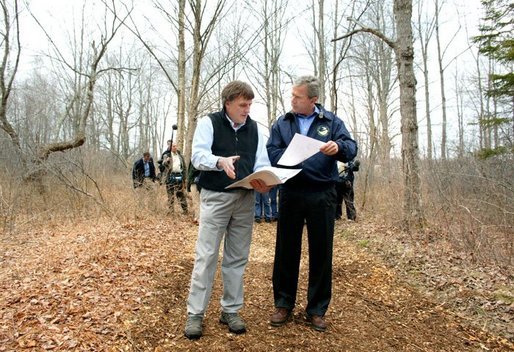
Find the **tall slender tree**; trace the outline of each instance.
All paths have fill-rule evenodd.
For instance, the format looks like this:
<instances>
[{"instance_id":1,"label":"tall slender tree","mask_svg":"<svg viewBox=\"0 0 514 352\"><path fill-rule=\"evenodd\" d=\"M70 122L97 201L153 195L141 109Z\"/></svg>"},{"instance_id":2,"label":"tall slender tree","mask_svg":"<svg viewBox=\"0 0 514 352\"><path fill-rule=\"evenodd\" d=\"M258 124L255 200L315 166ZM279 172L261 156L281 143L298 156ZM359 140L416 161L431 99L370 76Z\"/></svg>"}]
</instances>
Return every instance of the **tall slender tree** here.
<instances>
[{"instance_id":1,"label":"tall slender tree","mask_svg":"<svg viewBox=\"0 0 514 352\"><path fill-rule=\"evenodd\" d=\"M412 16L412 0L394 0L393 10L395 17L397 32L397 40L392 40L381 32L369 27L359 28L332 40L340 40L361 32L371 33L384 41L392 48L395 53L400 89L400 106L402 141L401 151L402 155L402 167L404 178L403 223L406 229L411 230L415 228L424 226L424 218L421 199L421 181L419 173L419 161L418 128L416 106L416 82L413 65L414 55L412 28L411 20Z\"/></svg>"}]
</instances>

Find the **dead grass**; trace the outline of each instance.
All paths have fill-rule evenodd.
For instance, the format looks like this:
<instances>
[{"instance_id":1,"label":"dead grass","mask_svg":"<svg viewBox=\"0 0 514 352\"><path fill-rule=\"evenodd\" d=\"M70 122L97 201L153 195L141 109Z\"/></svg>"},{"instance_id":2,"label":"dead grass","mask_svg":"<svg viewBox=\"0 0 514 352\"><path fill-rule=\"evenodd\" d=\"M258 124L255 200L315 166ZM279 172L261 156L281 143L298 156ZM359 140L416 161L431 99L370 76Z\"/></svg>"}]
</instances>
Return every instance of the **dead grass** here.
<instances>
[{"instance_id":1,"label":"dead grass","mask_svg":"<svg viewBox=\"0 0 514 352\"><path fill-rule=\"evenodd\" d=\"M333 299L327 316L330 326L326 334L316 333L303 323L301 314L305 304L307 257L303 258L298 303L293 322L280 329L272 329L267 321L273 307L271 280L275 235L274 224L260 224L255 228L250 261L245 279L246 303L242 313L250 328L244 336L231 335L218 321L221 280L217 278L205 324L205 336L195 343L183 338L183 325L197 229L190 218L167 212L165 186L157 186L149 191L132 189L130 180L126 175L115 177L103 174L91 179L80 173L64 181L51 178L44 182L48 192L42 194L15 179L3 178L0 195L1 233L0 240L0 351L28 350L205 351L269 351L273 350L342 351L514 351L514 318L512 262L512 228L506 215L511 211L504 195L501 214L483 206L492 202L467 202L460 196L464 189L447 193L457 187L444 177L445 188L437 192L426 186L424 196L429 227L420 233L404 234L395 227L401 214L399 176L376 178L368 192L365 209L361 207L361 187L356 185L359 223L338 222L335 241ZM466 185L468 194L474 186Z\"/></svg>"}]
</instances>

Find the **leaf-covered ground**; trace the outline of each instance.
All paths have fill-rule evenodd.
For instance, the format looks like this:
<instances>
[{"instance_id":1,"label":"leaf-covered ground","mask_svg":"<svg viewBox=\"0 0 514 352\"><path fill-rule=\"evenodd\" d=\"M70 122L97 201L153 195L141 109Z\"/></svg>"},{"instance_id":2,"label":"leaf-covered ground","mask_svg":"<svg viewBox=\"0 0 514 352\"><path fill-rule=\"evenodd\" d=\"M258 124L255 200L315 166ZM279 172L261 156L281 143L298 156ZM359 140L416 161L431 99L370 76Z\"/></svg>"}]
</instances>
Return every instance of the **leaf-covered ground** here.
<instances>
[{"instance_id":1,"label":"leaf-covered ground","mask_svg":"<svg viewBox=\"0 0 514 352\"><path fill-rule=\"evenodd\" d=\"M401 248L394 245L399 237L385 229L369 223L337 222L334 251L333 299L326 317L330 325L326 333L315 332L303 323L302 312L306 303L306 256L302 259L301 278L294 321L281 328L270 328L268 320L273 308L271 278L274 249L275 224L255 224L250 261L245 276L245 306L241 313L248 325L248 333L241 335L230 334L226 327L218 322L221 281L218 274L204 325L204 337L197 341L190 341L183 336L186 313L185 304L193 262L197 228L188 217L176 216L168 221L158 218L118 224L105 221L60 226L9 237L3 235L0 241L0 351L34 350L141 351L489 351L514 351L511 326L513 313L513 302L486 300L488 292L504 286L508 296L512 284L511 277L498 273L496 283L488 284L487 275L478 276L471 286L464 278L470 273L454 263L448 267L443 263L451 262L451 258L438 256L425 248L419 251L405 244ZM483 314L471 314L473 303ZM490 315L482 306L491 301ZM458 304L468 296L467 305ZM424 257L436 256L432 262ZM473 298L475 294L485 296L478 299ZM457 293L445 288L455 288Z\"/></svg>"}]
</instances>

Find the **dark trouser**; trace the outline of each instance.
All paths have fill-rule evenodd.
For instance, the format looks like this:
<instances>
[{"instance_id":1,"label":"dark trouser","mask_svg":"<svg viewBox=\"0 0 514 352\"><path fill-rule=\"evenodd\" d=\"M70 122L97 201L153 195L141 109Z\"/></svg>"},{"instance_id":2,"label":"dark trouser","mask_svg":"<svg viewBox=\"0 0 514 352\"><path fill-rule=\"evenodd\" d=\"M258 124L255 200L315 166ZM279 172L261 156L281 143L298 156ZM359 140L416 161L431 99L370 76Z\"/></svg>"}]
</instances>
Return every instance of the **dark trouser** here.
<instances>
[{"instance_id":1,"label":"dark trouser","mask_svg":"<svg viewBox=\"0 0 514 352\"><path fill-rule=\"evenodd\" d=\"M332 257L335 211L336 191L333 185L327 189L315 192L307 192L303 190L284 187L281 190L279 204L280 211L277 229L277 236L273 276L273 285L275 306L292 310L295 306L301 254L302 235L304 223L307 224L309 253L309 277L306 313L310 315L318 315L323 316L328 308L331 298L332 276Z\"/></svg>"},{"instance_id":2,"label":"dark trouser","mask_svg":"<svg viewBox=\"0 0 514 352\"><path fill-rule=\"evenodd\" d=\"M354 203L354 194L353 185L350 181L346 181L350 183L345 185L345 182L337 182L336 185L337 194L336 213L336 218L338 219L342 217L342 204L344 201L345 205L347 218L351 220L356 220L356 211Z\"/></svg>"},{"instance_id":3,"label":"dark trouser","mask_svg":"<svg viewBox=\"0 0 514 352\"><path fill-rule=\"evenodd\" d=\"M183 183L166 183L166 187L168 198L168 205L170 209L173 209L174 205L175 197L180 200L180 204L184 213L187 213L188 211L187 201L182 184Z\"/></svg>"}]
</instances>

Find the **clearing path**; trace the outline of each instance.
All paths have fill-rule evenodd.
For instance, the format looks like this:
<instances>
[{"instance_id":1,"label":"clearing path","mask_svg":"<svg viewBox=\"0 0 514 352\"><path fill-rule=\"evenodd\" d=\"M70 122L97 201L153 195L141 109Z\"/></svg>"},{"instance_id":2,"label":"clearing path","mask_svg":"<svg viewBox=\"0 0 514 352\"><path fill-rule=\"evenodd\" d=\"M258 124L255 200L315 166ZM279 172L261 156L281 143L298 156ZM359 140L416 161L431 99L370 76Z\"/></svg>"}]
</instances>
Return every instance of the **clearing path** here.
<instances>
[{"instance_id":1,"label":"clearing path","mask_svg":"<svg viewBox=\"0 0 514 352\"><path fill-rule=\"evenodd\" d=\"M338 224L334 253L333 298L326 317L329 325L326 333L316 332L303 323L302 315L306 302L307 257L303 256L298 297L294 320L281 328L271 328L268 321L273 308L271 279L275 239L275 224L256 224L250 260L245 277L245 306L241 313L249 326L246 334L234 335L218 322L222 279L217 275L208 312L204 320L204 336L196 341L190 341L183 336L186 313L185 304L193 262L197 228L189 219L178 217L166 223L160 218L118 225L109 222L74 225L38 231L0 240L0 351L36 350L185 351L500 351L514 351L510 342L469 326L401 280L378 259L339 235L344 224Z\"/></svg>"}]
</instances>

